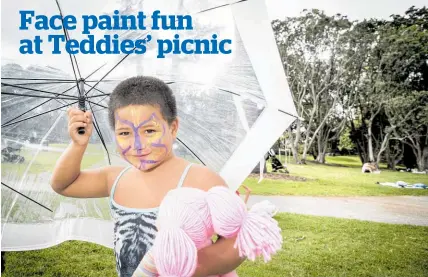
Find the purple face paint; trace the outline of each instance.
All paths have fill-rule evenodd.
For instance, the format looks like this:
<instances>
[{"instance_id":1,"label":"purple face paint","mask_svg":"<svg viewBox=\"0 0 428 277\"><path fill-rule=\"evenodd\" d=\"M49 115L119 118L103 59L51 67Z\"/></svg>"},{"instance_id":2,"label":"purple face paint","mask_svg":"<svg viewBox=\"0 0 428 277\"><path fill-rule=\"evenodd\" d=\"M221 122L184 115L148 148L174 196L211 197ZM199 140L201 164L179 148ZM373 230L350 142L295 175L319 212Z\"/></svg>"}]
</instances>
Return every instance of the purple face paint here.
<instances>
[{"instance_id":1,"label":"purple face paint","mask_svg":"<svg viewBox=\"0 0 428 277\"><path fill-rule=\"evenodd\" d=\"M160 149L153 154L159 153L161 148L164 152L163 157L168 153L168 149L166 145L161 143L162 139L166 132L164 123L162 126L162 133L159 139L154 142L150 143L150 139L144 138L142 139L140 135L139 129L149 122L154 121L155 125L160 125L156 122L157 118L154 112L147 120L146 120L135 126L133 122L120 118L116 112L115 117L119 122L132 128L134 135L134 146L129 142L128 146L125 142L120 144L116 137L116 142L125 160L132 164L136 165L129 160L128 156L138 159L138 169L146 169L146 165L158 163L161 159L145 159L150 157L152 148ZM132 148L135 152L136 150L136 155L127 155ZM144 154L143 150L148 148L149 153ZM137 157L141 155L144 155L144 157Z\"/></svg>"}]
</instances>

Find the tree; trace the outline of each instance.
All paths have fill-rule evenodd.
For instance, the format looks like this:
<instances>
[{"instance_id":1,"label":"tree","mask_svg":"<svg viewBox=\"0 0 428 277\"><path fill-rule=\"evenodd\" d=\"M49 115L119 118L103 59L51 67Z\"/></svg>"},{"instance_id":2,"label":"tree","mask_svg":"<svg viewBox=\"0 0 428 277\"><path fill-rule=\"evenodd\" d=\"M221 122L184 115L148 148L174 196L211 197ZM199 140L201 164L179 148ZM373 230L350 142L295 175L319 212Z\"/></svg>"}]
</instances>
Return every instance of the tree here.
<instances>
[{"instance_id":1,"label":"tree","mask_svg":"<svg viewBox=\"0 0 428 277\"><path fill-rule=\"evenodd\" d=\"M382 67L384 84L393 92L392 97L387 103L385 107L385 112L390 122L390 126L386 131L388 135L394 134L394 139L402 142L408 144L411 148L416 158L418 169L423 170L427 167L426 163L428 158L428 116L427 112L428 96L428 8L417 9L412 6L403 16L397 15L392 16L393 20L384 26L381 38L382 46L388 53L383 60Z\"/></svg>"},{"instance_id":2,"label":"tree","mask_svg":"<svg viewBox=\"0 0 428 277\"><path fill-rule=\"evenodd\" d=\"M418 170L422 171L426 169L428 165L427 163L428 155L428 91L416 92L416 91L408 95L398 98L388 106L389 113L396 115L394 117L390 117L391 122L394 124L392 130L393 135L392 139L400 141L410 146L416 158Z\"/></svg>"},{"instance_id":3,"label":"tree","mask_svg":"<svg viewBox=\"0 0 428 277\"><path fill-rule=\"evenodd\" d=\"M336 121L333 119L344 85L340 81L345 72L343 65L352 62L342 54L346 48L345 34L353 24L345 17L340 15L328 16L318 10L304 11L302 16L295 18L288 18L284 21L274 20L273 27L287 74L299 116L305 119L304 123L299 119L294 134L290 132L295 138L293 145L293 153L297 153L297 143L302 135L303 141L303 150L301 162L305 162L307 153L315 141L319 142L319 151L324 154L332 128L328 123ZM302 134L302 124L305 130Z\"/></svg>"},{"instance_id":4,"label":"tree","mask_svg":"<svg viewBox=\"0 0 428 277\"><path fill-rule=\"evenodd\" d=\"M288 135L295 160L299 161L298 150L301 145L303 149L301 160L304 164L308 152L314 153L318 162L324 162L327 149L340 138L344 129L348 127L350 140L354 143L362 162L378 162L386 159L391 169L401 160L407 160L404 149L408 147L414 152L419 168L425 167L427 138L425 111L426 100L424 92L428 91L428 10L424 8L418 9L412 7L403 15L393 15L390 20L371 19L358 22L351 22L343 15L328 16L317 10L306 11L299 17L287 18L283 21L275 20L272 25L300 119L288 129Z\"/></svg>"}]
</instances>

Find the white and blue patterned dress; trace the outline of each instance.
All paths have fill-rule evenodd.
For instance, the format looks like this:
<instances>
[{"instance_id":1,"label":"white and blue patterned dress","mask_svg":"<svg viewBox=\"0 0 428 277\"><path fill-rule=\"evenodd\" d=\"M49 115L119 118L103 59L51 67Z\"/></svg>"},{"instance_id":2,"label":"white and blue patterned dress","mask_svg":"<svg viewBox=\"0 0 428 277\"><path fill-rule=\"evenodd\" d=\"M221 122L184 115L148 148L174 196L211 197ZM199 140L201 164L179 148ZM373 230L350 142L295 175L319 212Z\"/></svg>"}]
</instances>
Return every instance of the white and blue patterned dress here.
<instances>
[{"instance_id":1,"label":"white and blue patterned dress","mask_svg":"<svg viewBox=\"0 0 428 277\"><path fill-rule=\"evenodd\" d=\"M116 260L116 266L119 277L131 277L147 251L152 247L157 232L155 224L158 212L158 208L142 209L129 208L122 206L114 201L114 194L119 180L130 167L128 167L119 174L114 183L110 195L110 206L112 215L114 222L114 248ZM181 187L188 172L192 164L189 164L183 173L177 187Z\"/></svg>"}]
</instances>

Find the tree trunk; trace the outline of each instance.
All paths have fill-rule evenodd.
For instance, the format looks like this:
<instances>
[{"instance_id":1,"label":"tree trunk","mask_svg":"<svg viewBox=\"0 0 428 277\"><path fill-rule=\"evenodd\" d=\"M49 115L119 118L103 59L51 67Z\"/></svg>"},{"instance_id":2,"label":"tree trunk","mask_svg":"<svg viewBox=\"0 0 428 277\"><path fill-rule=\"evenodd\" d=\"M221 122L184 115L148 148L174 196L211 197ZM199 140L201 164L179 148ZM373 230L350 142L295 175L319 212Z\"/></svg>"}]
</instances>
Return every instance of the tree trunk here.
<instances>
[{"instance_id":1,"label":"tree trunk","mask_svg":"<svg viewBox=\"0 0 428 277\"><path fill-rule=\"evenodd\" d=\"M302 153L301 162L302 164L306 164L306 159L308 148L309 138L310 134L310 130L309 128L310 124L308 124L308 128L306 130L306 135L304 143L303 151Z\"/></svg>"},{"instance_id":2,"label":"tree trunk","mask_svg":"<svg viewBox=\"0 0 428 277\"><path fill-rule=\"evenodd\" d=\"M355 143L360 160L363 165L365 162L363 151L359 141L358 138L355 138ZM356 130L354 122L353 123L352 119L350 120L351 126L351 132L352 134L356 134Z\"/></svg>"},{"instance_id":3,"label":"tree trunk","mask_svg":"<svg viewBox=\"0 0 428 277\"><path fill-rule=\"evenodd\" d=\"M324 148L322 150L322 160L319 161L323 164L325 164L326 160L325 158L326 156L327 149L329 144L329 140L327 138L324 143Z\"/></svg>"},{"instance_id":4,"label":"tree trunk","mask_svg":"<svg viewBox=\"0 0 428 277\"><path fill-rule=\"evenodd\" d=\"M305 144L302 156L302 163L306 158L306 154L307 150L311 147L314 141L314 139L320 136L319 133L325 125L327 119L331 113L335 105L333 104L322 120L321 122L312 135L312 137L307 145L305 139ZM335 100L334 103L336 103ZM308 139L308 137L305 138Z\"/></svg>"},{"instance_id":5,"label":"tree trunk","mask_svg":"<svg viewBox=\"0 0 428 277\"><path fill-rule=\"evenodd\" d=\"M317 159L316 159L318 163L320 163L324 164L325 162L325 157L328 143L328 139L322 139L322 133L320 133L318 139L318 154Z\"/></svg>"},{"instance_id":6,"label":"tree trunk","mask_svg":"<svg viewBox=\"0 0 428 277\"><path fill-rule=\"evenodd\" d=\"M310 118L306 127L306 133L303 150L301 161L302 164L306 164L306 160L307 152L310 148L310 139L309 139L312 127L312 125L314 121L314 116L318 107L318 105L316 101L314 103L311 111Z\"/></svg>"},{"instance_id":7,"label":"tree trunk","mask_svg":"<svg viewBox=\"0 0 428 277\"><path fill-rule=\"evenodd\" d=\"M293 156L294 159L296 164L300 164L298 149L299 144L300 140L301 128L301 123L299 119L297 119L296 128L296 135L293 142L293 135L291 130L291 126L288 130L289 133L291 138L291 148Z\"/></svg>"},{"instance_id":8,"label":"tree trunk","mask_svg":"<svg viewBox=\"0 0 428 277\"><path fill-rule=\"evenodd\" d=\"M318 153L317 149L313 149L312 147L311 155L312 155L314 160L317 160L318 154Z\"/></svg>"},{"instance_id":9,"label":"tree trunk","mask_svg":"<svg viewBox=\"0 0 428 277\"><path fill-rule=\"evenodd\" d=\"M368 127L368 146L369 162L373 162L375 161L374 157L373 148L372 129L372 122L369 122Z\"/></svg>"},{"instance_id":10,"label":"tree trunk","mask_svg":"<svg viewBox=\"0 0 428 277\"><path fill-rule=\"evenodd\" d=\"M428 146L425 146L422 151L417 151L419 152L417 156L417 161L418 171L425 171L423 170L427 169L426 161L428 157Z\"/></svg>"},{"instance_id":11,"label":"tree trunk","mask_svg":"<svg viewBox=\"0 0 428 277\"><path fill-rule=\"evenodd\" d=\"M387 164L387 169L389 169L394 170L395 168L394 162L394 158L391 157L392 154L390 150L389 143L388 146L385 150L385 156Z\"/></svg>"},{"instance_id":12,"label":"tree trunk","mask_svg":"<svg viewBox=\"0 0 428 277\"><path fill-rule=\"evenodd\" d=\"M299 163L298 154L297 148L293 143L291 148L293 156L293 157L296 164L298 164Z\"/></svg>"},{"instance_id":13,"label":"tree trunk","mask_svg":"<svg viewBox=\"0 0 428 277\"><path fill-rule=\"evenodd\" d=\"M377 155L376 164L379 165L381 161L381 159L383 152L387 149L390 135L390 132L387 132L383 140Z\"/></svg>"},{"instance_id":14,"label":"tree trunk","mask_svg":"<svg viewBox=\"0 0 428 277\"><path fill-rule=\"evenodd\" d=\"M325 157L326 153L324 152L322 153L320 153L317 158L317 162L320 163L325 164Z\"/></svg>"},{"instance_id":15,"label":"tree trunk","mask_svg":"<svg viewBox=\"0 0 428 277\"><path fill-rule=\"evenodd\" d=\"M401 149L398 149L398 147L394 147L394 145L391 145L391 141L393 141L394 140L389 140L389 141L386 148L385 153L386 158L388 166L388 169L395 170L397 165L400 161L402 161L404 154L404 144L400 143L401 145ZM394 150L395 148L395 151L392 151L391 146Z\"/></svg>"}]
</instances>

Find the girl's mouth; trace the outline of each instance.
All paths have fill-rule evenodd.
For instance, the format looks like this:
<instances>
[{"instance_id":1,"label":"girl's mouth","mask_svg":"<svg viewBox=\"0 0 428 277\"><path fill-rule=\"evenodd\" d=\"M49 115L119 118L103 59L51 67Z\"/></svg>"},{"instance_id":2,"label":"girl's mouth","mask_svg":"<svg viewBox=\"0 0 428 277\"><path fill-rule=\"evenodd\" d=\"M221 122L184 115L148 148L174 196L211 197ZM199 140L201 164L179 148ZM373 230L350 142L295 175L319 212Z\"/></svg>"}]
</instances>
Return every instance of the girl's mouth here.
<instances>
[{"instance_id":1,"label":"girl's mouth","mask_svg":"<svg viewBox=\"0 0 428 277\"><path fill-rule=\"evenodd\" d=\"M143 158L148 156L150 154L136 154L138 155L133 155L134 157L139 158Z\"/></svg>"}]
</instances>

